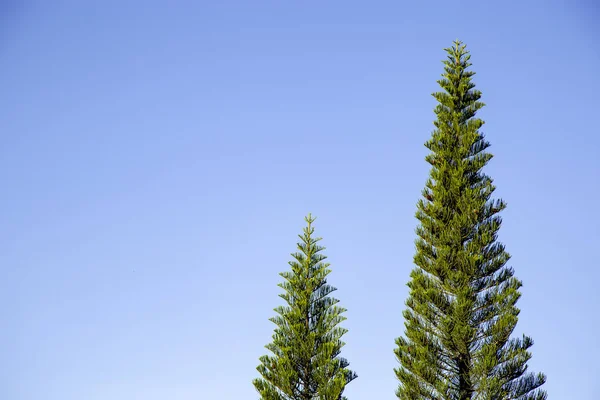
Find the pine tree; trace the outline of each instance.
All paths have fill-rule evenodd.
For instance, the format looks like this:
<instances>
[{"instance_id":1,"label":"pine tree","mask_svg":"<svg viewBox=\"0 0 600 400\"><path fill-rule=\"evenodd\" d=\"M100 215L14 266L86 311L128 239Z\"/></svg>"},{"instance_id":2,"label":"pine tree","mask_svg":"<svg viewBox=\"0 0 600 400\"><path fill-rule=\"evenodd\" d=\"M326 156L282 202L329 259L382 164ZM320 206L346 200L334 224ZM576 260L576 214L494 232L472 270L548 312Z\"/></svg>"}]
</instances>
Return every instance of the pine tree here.
<instances>
[{"instance_id":1,"label":"pine tree","mask_svg":"<svg viewBox=\"0 0 600 400\"><path fill-rule=\"evenodd\" d=\"M516 306L522 284L514 275L514 270L506 265L510 257L496 237L502 222L499 213L507 206L503 201L490 198L495 189L490 177L481 171L493 156L485 150L490 146L480 129L484 122L474 116L484 106L472 80L474 72L468 70L470 55L462 41L455 41L453 47L445 49L447 53L442 79L438 81L443 91L432 94L437 99L435 128L426 146L431 152L425 159L431 166L430 175L417 206L416 216L420 223L417 229L415 268L410 274L409 295L404 313L406 335L397 339L395 353L400 365L395 371L400 382L396 397L402 400L433 399L458 400L475 399L479 400L546 399L546 393L540 388L546 380L544 375L527 372L527 362L531 357L529 350L533 343L530 337L512 338L520 310Z\"/></svg>"},{"instance_id":2,"label":"pine tree","mask_svg":"<svg viewBox=\"0 0 600 400\"><path fill-rule=\"evenodd\" d=\"M305 219L307 223L297 245L297 252L292 254L294 260L290 262L291 270L280 274L285 280L278 285L285 291L279 296L288 304L275 309L277 316L270 319L276 326L272 342L265 347L273 354L260 357L261 364L256 368L262 377L252 381L262 400L345 400L342 394L347 384L356 378L356 374L348 369L349 362L339 356L344 343L340 338L348 331L338 326L346 318L341 315L347 310L337 306L338 300L329 296L335 289L327 284L326 278L330 272L329 265L323 261L327 258L320 252L325 249L317 243L322 239L314 237L313 217L309 214Z\"/></svg>"}]
</instances>

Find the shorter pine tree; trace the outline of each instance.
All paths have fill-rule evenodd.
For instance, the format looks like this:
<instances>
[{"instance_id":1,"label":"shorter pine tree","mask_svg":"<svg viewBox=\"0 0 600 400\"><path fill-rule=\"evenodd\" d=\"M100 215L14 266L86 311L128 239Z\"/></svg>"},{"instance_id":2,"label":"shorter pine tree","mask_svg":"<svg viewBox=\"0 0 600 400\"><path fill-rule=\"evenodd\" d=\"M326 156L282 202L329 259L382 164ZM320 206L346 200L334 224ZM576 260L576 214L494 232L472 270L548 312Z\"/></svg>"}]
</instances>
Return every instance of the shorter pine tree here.
<instances>
[{"instance_id":1,"label":"shorter pine tree","mask_svg":"<svg viewBox=\"0 0 600 400\"><path fill-rule=\"evenodd\" d=\"M276 326L272 342L265 347L273 354L260 357L261 364L256 368L262 377L252 381L262 400L346 400L342 394L346 385L358 376L348 368L349 362L339 356L344 343L340 340L347 330L338 326L346 318L341 315L347 310L337 306L338 300L329 296L335 289L327 284L326 278L330 271L328 263L322 262L327 258L320 252L325 249L317 243L322 239L313 237L314 229L312 225L314 218L309 214L305 219L307 223L297 245L298 252L291 254L294 260L290 262L291 270L280 274L285 280L279 285L285 292L279 295L288 305L278 307L274 310L278 315L270 319Z\"/></svg>"}]
</instances>

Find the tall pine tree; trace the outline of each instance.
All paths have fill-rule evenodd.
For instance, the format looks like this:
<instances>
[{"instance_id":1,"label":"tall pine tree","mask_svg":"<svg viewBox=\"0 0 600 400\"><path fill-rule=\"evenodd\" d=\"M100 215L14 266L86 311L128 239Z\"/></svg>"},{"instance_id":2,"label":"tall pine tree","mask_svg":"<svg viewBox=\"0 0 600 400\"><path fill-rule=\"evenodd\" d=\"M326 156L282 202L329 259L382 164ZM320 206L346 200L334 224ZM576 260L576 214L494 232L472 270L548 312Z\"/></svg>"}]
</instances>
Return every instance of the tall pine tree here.
<instances>
[{"instance_id":1,"label":"tall pine tree","mask_svg":"<svg viewBox=\"0 0 600 400\"><path fill-rule=\"evenodd\" d=\"M431 152L425 159L431 166L430 175L417 206L416 216L420 223L417 229L415 267L410 276L409 295L404 312L406 335L397 339L395 353L401 366L395 370L400 383L397 394L400 400L467 400L546 399L546 394L540 387L545 381L545 375L527 373L527 363L531 356L532 339L526 336L519 338L511 337L520 313L516 303L520 296L521 283L514 275L514 270L506 265L510 257L496 237L502 222L499 214L506 206L503 201L490 198L495 189L490 177L481 171L493 156L485 150L490 146L479 130L485 122L475 117L477 111L484 106L472 80L474 72L468 70L470 57L465 45L455 40L453 47L448 48L442 78L438 82L443 90L433 94L437 102L435 128L426 146Z\"/></svg>"},{"instance_id":2,"label":"tall pine tree","mask_svg":"<svg viewBox=\"0 0 600 400\"><path fill-rule=\"evenodd\" d=\"M347 368L349 363L339 355L344 344L341 339L347 330L338 326L346 318L342 316L345 309L337 306L338 300L328 295L337 289L327 285L326 277L330 273L329 264L323 261L327 258L320 252L325 249L317 243L322 239L314 236L313 217L309 214L306 218L307 225L304 229L297 247L298 252L291 254L294 260L290 262L291 270L280 274L285 280L278 285L285 291L279 296L288 304L274 309L278 316L270 319L276 326L272 342L265 347L273 354L260 357L261 364L256 368L262 377L253 381L255 387L259 393L261 400L341 400L345 399L342 394L347 384L356 378L356 374Z\"/></svg>"}]
</instances>

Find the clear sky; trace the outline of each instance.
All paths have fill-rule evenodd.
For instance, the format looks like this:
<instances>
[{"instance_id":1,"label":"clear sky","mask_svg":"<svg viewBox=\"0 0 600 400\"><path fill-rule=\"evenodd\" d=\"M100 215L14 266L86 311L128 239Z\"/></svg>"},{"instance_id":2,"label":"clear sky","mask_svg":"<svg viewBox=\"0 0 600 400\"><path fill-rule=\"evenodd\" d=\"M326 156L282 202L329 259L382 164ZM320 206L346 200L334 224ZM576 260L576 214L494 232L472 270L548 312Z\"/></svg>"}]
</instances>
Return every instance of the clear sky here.
<instances>
[{"instance_id":1,"label":"clear sky","mask_svg":"<svg viewBox=\"0 0 600 400\"><path fill-rule=\"evenodd\" d=\"M481 113L494 158L487 168L507 205L500 237L513 257L510 263L524 283L518 334L527 333L535 340L530 368L547 373L550 399L600 399L598 332L600 328L599 216L600 174L599 106L600 30L594 26L600 17L590 1L467 2L335 1L40 1L3 1L0 6L1 110L0 180L4 191L0 199L0 398L8 400L128 400L257 399L251 379L273 331L272 309L281 303L278 272L286 270L305 216L311 211L333 269L329 280L347 313L344 355L359 375L346 391L351 400L395 399L394 339L404 332L402 316L414 251L416 202L428 175L424 144L432 129L435 83L442 71L443 48L460 38L471 50L475 81L487 106Z\"/></svg>"}]
</instances>

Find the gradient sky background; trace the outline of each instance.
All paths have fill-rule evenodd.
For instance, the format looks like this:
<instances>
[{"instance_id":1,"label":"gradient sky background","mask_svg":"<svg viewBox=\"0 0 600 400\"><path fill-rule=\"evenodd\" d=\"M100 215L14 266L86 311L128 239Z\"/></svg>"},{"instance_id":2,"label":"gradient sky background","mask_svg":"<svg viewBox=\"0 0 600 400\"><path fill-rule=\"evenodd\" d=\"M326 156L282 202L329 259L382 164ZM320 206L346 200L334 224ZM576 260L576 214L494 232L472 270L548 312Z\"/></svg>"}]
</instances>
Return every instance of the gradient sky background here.
<instances>
[{"instance_id":1,"label":"gradient sky background","mask_svg":"<svg viewBox=\"0 0 600 400\"><path fill-rule=\"evenodd\" d=\"M414 250L415 205L428 174L424 143L432 132L435 83L442 71L443 50L457 37L468 45L486 107L481 113L494 158L486 171L496 180L497 194L508 202L500 237L513 257L510 263L524 283L518 334L527 333L535 340L530 368L547 373L550 399L600 399L598 331L600 327L599 213L600 177L599 105L600 33L591 1L468 2L332 1L105 1L1 2L0 178L4 194L0 198L0 305L0 398L10 400L257 399L251 380L274 328L268 320L280 303L278 283L309 211L318 217L316 227L333 267L330 281L348 314L345 354L360 377L345 392L351 400L395 399L394 338L404 333L402 315Z\"/></svg>"}]
</instances>

